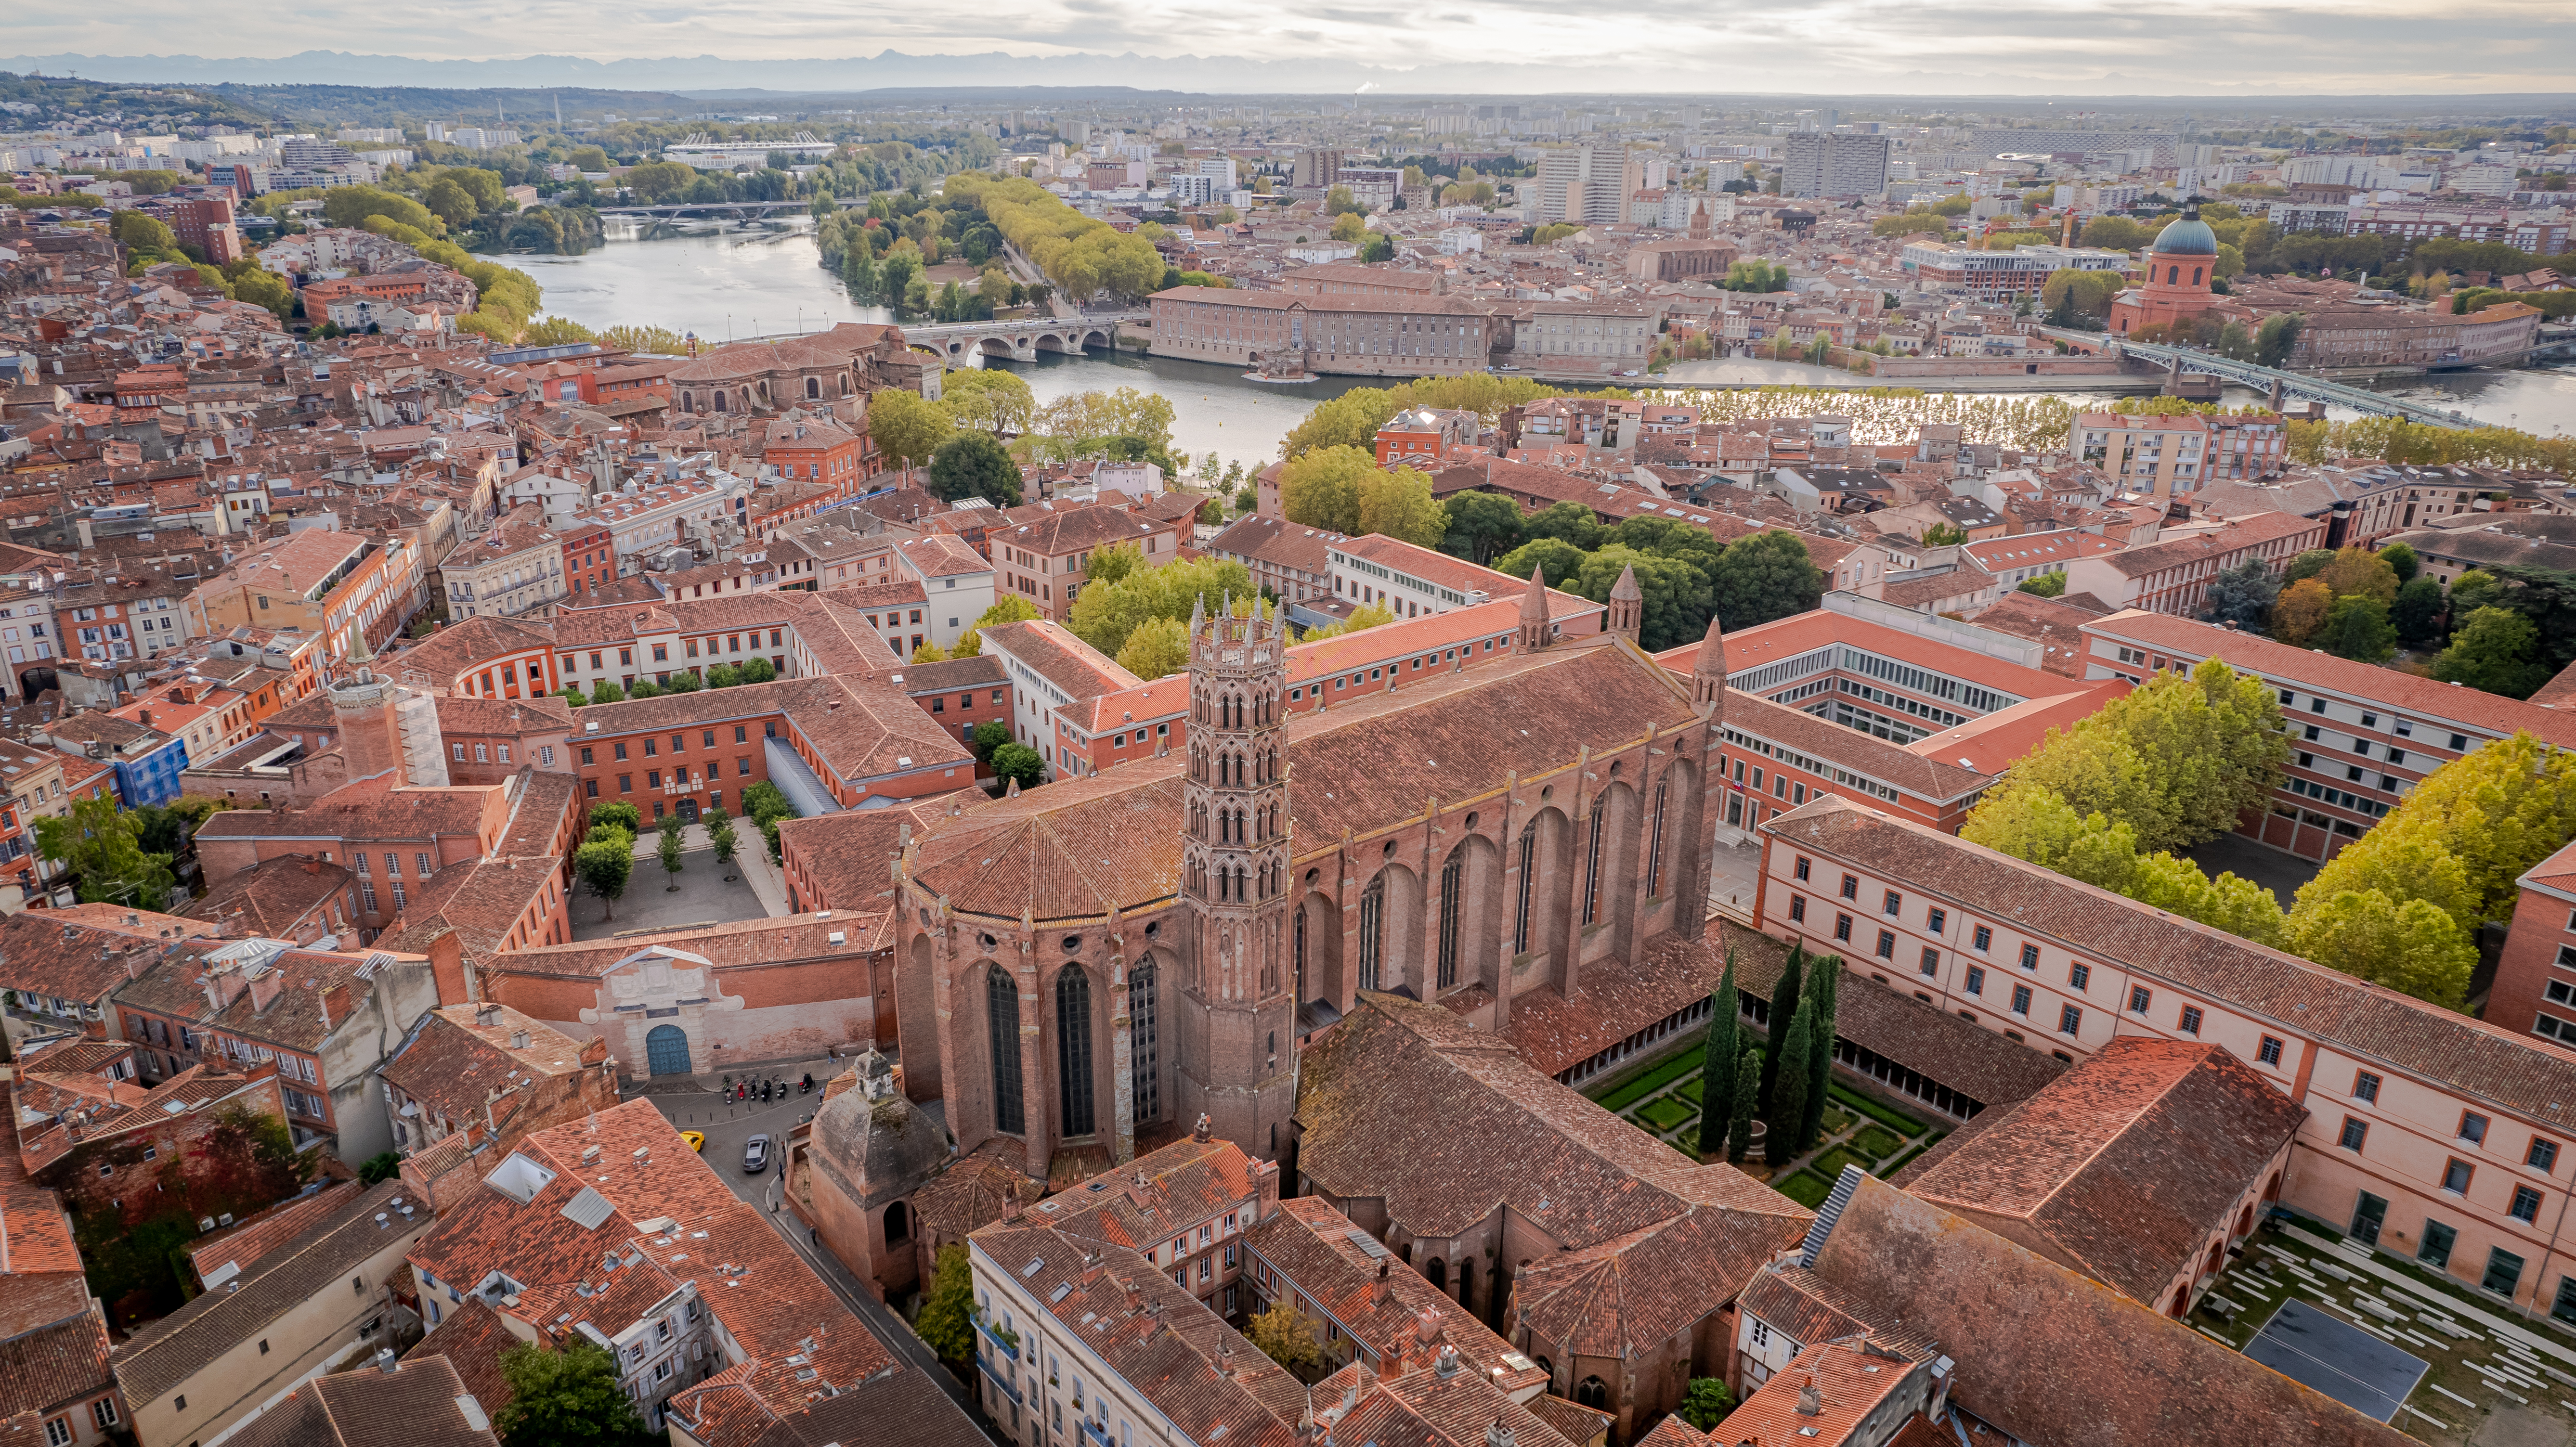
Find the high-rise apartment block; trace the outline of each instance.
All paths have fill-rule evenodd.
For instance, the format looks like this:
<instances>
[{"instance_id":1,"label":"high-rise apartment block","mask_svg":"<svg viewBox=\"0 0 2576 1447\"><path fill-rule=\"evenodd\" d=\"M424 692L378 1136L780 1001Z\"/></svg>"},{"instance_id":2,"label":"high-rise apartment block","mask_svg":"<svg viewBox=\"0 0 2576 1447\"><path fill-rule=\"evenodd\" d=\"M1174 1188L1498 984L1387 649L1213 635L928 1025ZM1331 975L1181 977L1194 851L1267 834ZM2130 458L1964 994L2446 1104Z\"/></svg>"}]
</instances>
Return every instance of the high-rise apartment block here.
<instances>
[{"instance_id":1,"label":"high-rise apartment block","mask_svg":"<svg viewBox=\"0 0 2576 1447\"><path fill-rule=\"evenodd\" d=\"M1887 184L1891 143L1887 137L1837 134L1821 132L1795 132L1786 138L1782 194L1802 198L1854 197L1879 194Z\"/></svg>"},{"instance_id":2,"label":"high-rise apartment block","mask_svg":"<svg viewBox=\"0 0 2576 1447\"><path fill-rule=\"evenodd\" d=\"M1549 152L1540 160L1535 216L1527 218L1542 224L1570 223L1577 224L1616 223L1625 220L1624 207L1627 199L1645 186L1645 156L1617 147L1578 147Z\"/></svg>"}]
</instances>

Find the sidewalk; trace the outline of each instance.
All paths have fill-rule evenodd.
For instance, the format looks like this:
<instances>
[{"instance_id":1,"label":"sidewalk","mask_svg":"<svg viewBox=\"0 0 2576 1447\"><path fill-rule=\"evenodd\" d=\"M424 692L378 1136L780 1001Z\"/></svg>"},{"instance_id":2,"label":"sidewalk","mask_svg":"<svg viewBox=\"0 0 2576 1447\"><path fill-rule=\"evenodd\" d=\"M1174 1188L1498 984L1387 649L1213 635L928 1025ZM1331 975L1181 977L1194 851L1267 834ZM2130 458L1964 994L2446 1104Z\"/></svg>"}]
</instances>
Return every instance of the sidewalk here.
<instances>
[{"instance_id":1,"label":"sidewalk","mask_svg":"<svg viewBox=\"0 0 2576 1447\"><path fill-rule=\"evenodd\" d=\"M782 917L790 913L786 887L780 870L768 860L764 838L747 817L734 819L738 847L731 867L740 874L771 918ZM713 845L707 825L700 823L686 825L681 833L683 854L711 852ZM659 860L660 832L650 828L635 839L634 856L639 866Z\"/></svg>"}]
</instances>

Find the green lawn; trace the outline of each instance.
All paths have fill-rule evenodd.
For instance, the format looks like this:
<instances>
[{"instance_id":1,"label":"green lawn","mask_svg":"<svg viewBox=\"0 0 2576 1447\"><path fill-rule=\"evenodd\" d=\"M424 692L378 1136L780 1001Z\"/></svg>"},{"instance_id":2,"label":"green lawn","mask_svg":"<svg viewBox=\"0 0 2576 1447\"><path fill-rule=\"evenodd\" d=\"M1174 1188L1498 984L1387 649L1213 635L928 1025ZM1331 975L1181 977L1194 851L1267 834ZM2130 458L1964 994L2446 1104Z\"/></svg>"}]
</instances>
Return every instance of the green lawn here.
<instances>
[{"instance_id":1,"label":"green lawn","mask_svg":"<svg viewBox=\"0 0 2576 1447\"><path fill-rule=\"evenodd\" d=\"M1876 1162L1896 1152L1903 1144L1902 1139L1883 1127L1872 1125L1855 1136L1847 1143L1848 1149L1865 1161Z\"/></svg>"},{"instance_id":2,"label":"green lawn","mask_svg":"<svg viewBox=\"0 0 2576 1447\"><path fill-rule=\"evenodd\" d=\"M1598 1103L1606 1109L1619 1111L1671 1083L1698 1071L1702 1063L1701 1055L1695 1051L1684 1051L1673 1059L1598 1099Z\"/></svg>"},{"instance_id":3,"label":"green lawn","mask_svg":"<svg viewBox=\"0 0 2576 1447\"><path fill-rule=\"evenodd\" d=\"M1849 1114L1837 1107L1829 1105L1820 1116L1820 1131L1822 1135L1828 1137L1839 1135L1853 1123Z\"/></svg>"},{"instance_id":4,"label":"green lawn","mask_svg":"<svg viewBox=\"0 0 2576 1447\"><path fill-rule=\"evenodd\" d=\"M1700 1103L1703 1079L1699 1077L1694 1077L1674 1089L1671 1094L1676 1097L1686 1100L1695 1106Z\"/></svg>"},{"instance_id":5,"label":"green lawn","mask_svg":"<svg viewBox=\"0 0 2576 1447\"><path fill-rule=\"evenodd\" d=\"M1802 1206L1812 1209L1820 1205L1831 1192L1834 1182L1810 1169L1803 1169L1775 1185L1780 1192Z\"/></svg>"},{"instance_id":6,"label":"green lawn","mask_svg":"<svg viewBox=\"0 0 2576 1447\"><path fill-rule=\"evenodd\" d=\"M1697 1117L1698 1111L1689 1104L1668 1096L1655 1100L1635 1111L1636 1116L1660 1131L1670 1131Z\"/></svg>"},{"instance_id":7,"label":"green lawn","mask_svg":"<svg viewBox=\"0 0 2576 1447\"><path fill-rule=\"evenodd\" d=\"M1924 1122L1876 1102L1836 1082L1829 1089L1830 1097L1907 1137L1920 1134L1926 1128Z\"/></svg>"},{"instance_id":8,"label":"green lawn","mask_svg":"<svg viewBox=\"0 0 2576 1447\"><path fill-rule=\"evenodd\" d=\"M1807 1169L1816 1171L1829 1180L1837 1179L1845 1165L1859 1164L1866 1172L1876 1163L1874 1159L1864 1159L1846 1147L1837 1147L1813 1162Z\"/></svg>"}]
</instances>

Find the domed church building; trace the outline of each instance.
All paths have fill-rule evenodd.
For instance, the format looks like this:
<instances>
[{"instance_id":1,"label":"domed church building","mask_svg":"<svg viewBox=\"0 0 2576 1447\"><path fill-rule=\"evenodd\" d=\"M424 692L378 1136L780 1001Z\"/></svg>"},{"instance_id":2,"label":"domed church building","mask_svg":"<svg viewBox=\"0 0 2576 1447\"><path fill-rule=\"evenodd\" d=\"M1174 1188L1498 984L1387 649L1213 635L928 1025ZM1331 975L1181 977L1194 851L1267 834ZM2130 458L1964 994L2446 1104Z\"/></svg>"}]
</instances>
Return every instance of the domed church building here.
<instances>
[{"instance_id":1,"label":"domed church building","mask_svg":"<svg viewBox=\"0 0 2576 1447\"><path fill-rule=\"evenodd\" d=\"M2108 329L2115 335L2135 335L2150 328L2188 324L2220 304L2211 287L2218 259L2218 237L2192 206L2179 219L2168 224L2150 244L2143 282L2120 293L2111 304Z\"/></svg>"}]
</instances>

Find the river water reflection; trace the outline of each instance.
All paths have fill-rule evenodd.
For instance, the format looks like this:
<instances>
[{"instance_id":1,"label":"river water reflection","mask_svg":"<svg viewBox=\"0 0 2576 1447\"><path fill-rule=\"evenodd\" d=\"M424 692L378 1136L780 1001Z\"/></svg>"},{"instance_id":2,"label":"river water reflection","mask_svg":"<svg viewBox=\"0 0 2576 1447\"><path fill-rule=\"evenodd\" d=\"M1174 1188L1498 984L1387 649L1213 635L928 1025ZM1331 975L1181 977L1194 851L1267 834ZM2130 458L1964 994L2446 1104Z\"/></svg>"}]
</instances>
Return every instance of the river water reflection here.
<instances>
[{"instance_id":1,"label":"river water reflection","mask_svg":"<svg viewBox=\"0 0 2576 1447\"><path fill-rule=\"evenodd\" d=\"M890 322L886 309L853 304L838 280L819 266L810 221L800 217L780 224L649 226L611 220L608 242L580 256L523 255L507 259L540 282L546 311L598 328L625 323L658 325L720 343L728 338L816 330L847 321ZM1237 368L1195 362L1096 353L1007 364L1027 380L1040 402L1087 389L1132 386L1170 398L1175 408L1174 448L1197 457L1211 451L1253 469L1276 458L1279 439L1319 401L1377 380L1344 376L1284 387L1247 381ZM2384 391L2466 411L2474 417L2547 435L2576 428L2576 367L2559 367L2393 379ZM1808 381L1842 376L1794 363L1735 360L1684 365L1697 379L1745 384ZM2231 404L2259 400L2252 391L2230 389Z\"/></svg>"}]
</instances>

